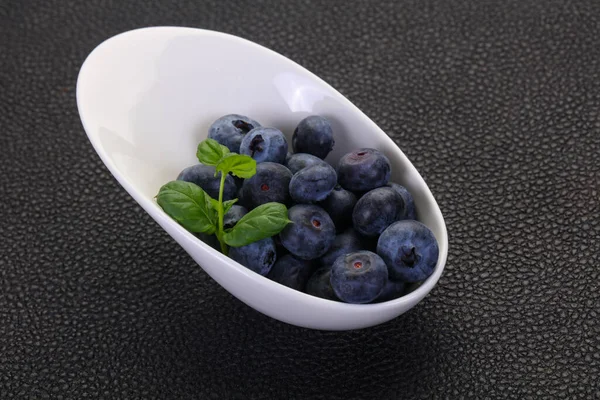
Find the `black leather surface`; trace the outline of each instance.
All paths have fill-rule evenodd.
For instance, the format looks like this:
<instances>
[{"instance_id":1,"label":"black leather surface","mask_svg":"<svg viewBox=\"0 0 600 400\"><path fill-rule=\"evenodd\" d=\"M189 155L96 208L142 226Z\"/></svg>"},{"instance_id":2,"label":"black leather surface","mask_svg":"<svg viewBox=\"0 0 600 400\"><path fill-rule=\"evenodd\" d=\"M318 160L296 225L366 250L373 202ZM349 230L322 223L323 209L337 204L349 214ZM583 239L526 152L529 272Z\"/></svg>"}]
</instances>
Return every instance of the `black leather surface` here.
<instances>
[{"instance_id":1,"label":"black leather surface","mask_svg":"<svg viewBox=\"0 0 600 400\"><path fill-rule=\"evenodd\" d=\"M0 399L34 399L133 398L188 399L297 399L490 398L527 399L554 398L600 398L600 113L600 3L596 1L355 1L236 1L4 1L0 7ZM313 331L286 325L255 312L222 290L141 210L108 173L85 136L76 110L74 89L79 68L86 55L104 39L123 31L148 25L182 25L226 31L261 43L299 62L335 86L394 138L427 180L445 215L451 242L447 268L439 284L421 305L390 323L360 331L340 333Z\"/></svg>"}]
</instances>

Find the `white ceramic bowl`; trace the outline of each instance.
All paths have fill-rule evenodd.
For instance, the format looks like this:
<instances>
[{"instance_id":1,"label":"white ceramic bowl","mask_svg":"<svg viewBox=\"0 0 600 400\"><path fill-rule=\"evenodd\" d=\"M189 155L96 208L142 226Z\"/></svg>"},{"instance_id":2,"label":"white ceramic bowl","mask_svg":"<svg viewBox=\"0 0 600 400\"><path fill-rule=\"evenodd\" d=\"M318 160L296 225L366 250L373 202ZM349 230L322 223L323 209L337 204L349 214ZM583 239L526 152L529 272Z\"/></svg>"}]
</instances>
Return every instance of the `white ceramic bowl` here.
<instances>
[{"instance_id":1,"label":"white ceramic bowl","mask_svg":"<svg viewBox=\"0 0 600 400\"><path fill-rule=\"evenodd\" d=\"M152 27L122 33L100 44L86 59L80 71L77 84L77 103L82 122L90 141L106 166L122 186L140 205L214 280L244 303L273 318L298 326L326 330L345 330L369 327L392 319L412 308L428 294L441 276L446 260L448 244L445 224L437 203L420 175L394 142L355 106L321 79L285 57L254 43L231 35L199 29L172 27ZM359 147L376 147L388 156L392 165L392 180L406 186L414 196L419 219L432 229L439 243L439 259L434 273L416 290L398 299L378 304L355 305L321 299L285 287L253 272L201 242L165 214L153 199L160 187L177 176L182 169L197 162L195 155L197 144L206 137L209 125L219 117L230 113L243 114L255 119L265 126L273 126L282 130L289 138L299 120L311 114L319 114L331 120L336 146L326 160L334 165L343 154Z\"/></svg>"}]
</instances>

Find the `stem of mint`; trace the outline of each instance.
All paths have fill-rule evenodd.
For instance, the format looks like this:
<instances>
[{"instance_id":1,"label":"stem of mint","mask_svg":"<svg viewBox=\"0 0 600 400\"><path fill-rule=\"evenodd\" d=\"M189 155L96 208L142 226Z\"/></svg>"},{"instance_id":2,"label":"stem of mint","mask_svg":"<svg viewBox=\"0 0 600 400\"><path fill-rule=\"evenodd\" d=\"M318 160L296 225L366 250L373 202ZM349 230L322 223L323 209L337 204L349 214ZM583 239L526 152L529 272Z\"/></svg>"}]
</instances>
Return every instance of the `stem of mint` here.
<instances>
[{"instance_id":1,"label":"stem of mint","mask_svg":"<svg viewBox=\"0 0 600 400\"><path fill-rule=\"evenodd\" d=\"M221 172L221 176L219 193L218 206L217 213L218 211L218 222L217 237L219 241L221 248L222 253L226 255L228 254L228 248L224 240L223 236L224 216L223 197L226 175L223 170Z\"/></svg>"},{"instance_id":2,"label":"stem of mint","mask_svg":"<svg viewBox=\"0 0 600 400\"><path fill-rule=\"evenodd\" d=\"M222 253L227 255L230 247L241 247L278 234L291 221L288 219L286 206L278 203L267 203L254 208L238 221L233 228L224 231L224 215L238 199L223 201L226 179L230 173L239 178L248 179L256 174L256 161L249 156L230 152L228 148L211 139L207 139L198 144L197 157L201 164L215 166L215 178L221 172L218 200L213 199L200 187L193 183L180 181L172 181L162 186L156 197L159 205L166 213L191 232L209 234L214 234L218 239Z\"/></svg>"}]
</instances>

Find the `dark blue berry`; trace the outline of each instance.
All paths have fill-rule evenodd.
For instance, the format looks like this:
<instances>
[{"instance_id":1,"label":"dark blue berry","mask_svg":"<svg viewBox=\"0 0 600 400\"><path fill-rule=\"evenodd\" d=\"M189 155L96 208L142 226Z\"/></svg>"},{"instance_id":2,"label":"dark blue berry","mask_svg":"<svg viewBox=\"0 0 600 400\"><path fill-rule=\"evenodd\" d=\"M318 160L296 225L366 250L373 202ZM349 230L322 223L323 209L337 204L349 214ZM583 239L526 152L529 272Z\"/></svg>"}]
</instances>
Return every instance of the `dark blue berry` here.
<instances>
[{"instance_id":1,"label":"dark blue berry","mask_svg":"<svg viewBox=\"0 0 600 400\"><path fill-rule=\"evenodd\" d=\"M281 243L281 240L279 236L280 235L276 235L272 237L275 243L276 248L277 258L278 259L290 253L289 252Z\"/></svg>"},{"instance_id":2,"label":"dark blue berry","mask_svg":"<svg viewBox=\"0 0 600 400\"><path fill-rule=\"evenodd\" d=\"M411 194L405 187L398 184L390 182L388 186L395 190L402 198L404 202L405 206L405 215L402 219L411 219L416 220L416 210L414 200Z\"/></svg>"},{"instance_id":3,"label":"dark blue berry","mask_svg":"<svg viewBox=\"0 0 600 400\"><path fill-rule=\"evenodd\" d=\"M235 176L232 175L233 178L237 189L239 190L243 186L244 178L242 178Z\"/></svg>"},{"instance_id":4,"label":"dark blue berry","mask_svg":"<svg viewBox=\"0 0 600 400\"><path fill-rule=\"evenodd\" d=\"M245 207L235 204L234 204L227 213L225 213L223 221L224 229L233 228L237 222L249 211Z\"/></svg>"},{"instance_id":5,"label":"dark blue berry","mask_svg":"<svg viewBox=\"0 0 600 400\"><path fill-rule=\"evenodd\" d=\"M210 196L214 199L219 199L220 179L220 172L215 178L215 167L202 164L198 164L184 169L177 178L177 180L189 182L193 183L199 186ZM236 198L237 190L234 179L231 175L228 175L225 180L224 191L223 196L224 200L231 200Z\"/></svg>"},{"instance_id":6,"label":"dark blue berry","mask_svg":"<svg viewBox=\"0 0 600 400\"><path fill-rule=\"evenodd\" d=\"M252 209L262 204L269 202L278 202L284 204L289 204L290 200L289 191L289 184L293 174L284 166L278 163L264 162L257 165L255 175L245 180L242 189L242 204L248 208Z\"/></svg>"},{"instance_id":7,"label":"dark blue berry","mask_svg":"<svg viewBox=\"0 0 600 400\"><path fill-rule=\"evenodd\" d=\"M331 278L331 285L337 297L344 302L357 304L368 303L376 299L382 292L388 279L388 269L381 257L374 253L369 251L359 251L339 256L332 266Z\"/></svg>"},{"instance_id":8,"label":"dark blue berry","mask_svg":"<svg viewBox=\"0 0 600 400\"><path fill-rule=\"evenodd\" d=\"M327 268L323 267L315 271L309 279L306 285L306 293L314 296L326 299L335 301L339 301L333 290L330 280L331 274L331 267Z\"/></svg>"},{"instance_id":9,"label":"dark blue berry","mask_svg":"<svg viewBox=\"0 0 600 400\"><path fill-rule=\"evenodd\" d=\"M395 281L388 279L383 290L379 296L377 297L376 302L382 302L392 300L400 297L404 294L406 285L405 282L399 281Z\"/></svg>"},{"instance_id":10,"label":"dark blue berry","mask_svg":"<svg viewBox=\"0 0 600 400\"><path fill-rule=\"evenodd\" d=\"M290 171L294 174L303 169L315 165L321 165L328 164L323 160L313 155L305 153L297 153L290 156L286 161L286 165Z\"/></svg>"},{"instance_id":11,"label":"dark blue berry","mask_svg":"<svg viewBox=\"0 0 600 400\"><path fill-rule=\"evenodd\" d=\"M342 231L349 227L352 223L352 212L357 202L357 198L355 194L343 188L339 185L336 185L330 193L319 205L327 211L334 223L338 232Z\"/></svg>"},{"instance_id":12,"label":"dark blue berry","mask_svg":"<svg viewBox=\"0 0 600 400\"><path fill-rule=\"evenodd\" d=\"M229 148L231 152L239 153L241 143L245 135L253 129L261 126L259 123L245 116L236 114L230 114L222 117L215 121L210 127L208 137L215 140L221 144Z\"/></svg>"},{"instance_id":13,"label":"dark blue berry","mask_svg":"<svg viewBox=\"0 0 600 400\"><path fill-rule=\"evenodd\" d=\"M361 234L357 231L356 231L361 240L362 249L364 250L368 250L374 252L376 252L377 247L377 243L379 236L366 236Z\"/></svg>"},{"instance_id":14,"label":"dark blue berry","mask_svg":"<svg viewBox=\"0 0 600 400\"><path fill-rule=\"evenodd\" d=\"M261 275L266 276L269 272L276 261L276 251L273 239L269 237L241 247L231 247L229 250L229 257L253 271Z\"/></svg>"},{"instance_id":15,"label":"dark blue berry","mask_svg":"<svg viewBox=\"0 0 600 400\"><path fill-rule=\"evenodd\" d=\"M319 260L320 265L326 267L331 267L339 256L361 250L363 247L361 239L354 229L348 229L348 230L337 235L336 236L330 248Z\"/></svg>"},{"instance_id":16,"label":"dark blue berry","mask_svg":"<svg viewBox=\"0 0 600 400\"><path fill-rule=\"evenodd\" d=\"M314 203L325 199L336 185L337 179L336 172L329 164L323 163L324 164L310 166L302 169L293 175L289 185L289 192L291 197L296 203L305 204Z\"/></svg>"},{"instance_id":17,"label":"dark blue berry","mask_svg":"<svg viewBox=\"0 0 600 400\"><path fill-rule=\"evenodd\" d=\"M383 259L388 267L390 279L408 282L416 282L424 280L432 274L437 263L439 254L438 243L432 231L426 225L414 220L403 220L391 224L379 237L377 248L377 252Z\"/></svg>"},{"instance_id":18,"label":"dark blue berry","mask_svg":"<svg viewBox=\"0 0 600 400\"><path fill-rule=\"evenodd\" d=\"M207 244L214 249L220 252L221 250L220 244L216 236L213 234L210 235L202 233L196 233L195 235L201 240L205 243Z\"/></svg>"},{"instance_id":19,"label":"dark blue berry","mask_svg":"<svg viewBox=\"0 0 600 400\"><path fill-rule=\"evenodd\" d=\"M390 225L401 218L405 213L404 202L398 193L390 187L381 187L368 192L360 198L354 208L352 217L354 228L363 235L368 236L376 236L380 234Z\"/></svg>"},{"instance_id":20,"label":"dark blue berry","mask_svg":"<svg viewBox=\"0 0 600 400\"><path fill-rule=\"evenodd\" d=\"M274 128L260 127L252 130L245 136L241 144L239 153L252 157L257 163L268 162L272 162L284 164L288 150L288 143L282 132Z\"/></svg>"},{"instance_id":21,"label":"dark blue berry","mask_svg":"<svg viewBox=\"0 0 600 400\"><path fill-rule=\"evenodd\" d=\"M237 204L243 206L248 209L249 208L250 208L245 200L243 187L243 183L242 186L238 187L236 198L237 196L238 200Z\"/></svg>"},{"instance_id":22,"label":"dark blue berry","mask_svg":"<svg viewBox=\"0 0 600 400\"><path fill-rule=\"evenodd\" d=\"M320 207L313 205L295 205L288 210L288 217L292 222L287 225L279 234L283 246L292 254L301 259L310 260L318 258L326 253L335 239L335 227L328 214Z\"/></svg>"},{"instance_id":23,"label":"dark blue berry","mask_svg":"<svg viewBox=\"0 0 600 400\"><path fill-rule=\"evenodd\" d=\"M303 260L296 257L291 254L287 254L277 260L267 276L269 279L299 291L304 291L305 286L312 272L312 267L313 265L311 261Z\"/></svg>"},{"instance_id":24,"label":"dark blue berry","mask_svg":"<svg viewBox=\"0 0 600 400\"><path fill-rule=\"evenodd\" d=\"M369 148L363 148L348 153L339 160L337 169L338 181L341 186L348 190L358 192L364 192L386 185L389 180L391 170L391 166L388 158L378 150Z\"/></svg>"},{"instance_id":25,"label":"dark blue berry","mask_svg":"<svg viewBox=\"0 0 600 400\"><path fill-rule=\"evenodd\" d=\"M314 115L304 118L298 125L293 134L292 141L293 149L295 153L309 153L324 160L334 146L333 131L328 121L320 116Z\"/></svg>"}]
</instances>

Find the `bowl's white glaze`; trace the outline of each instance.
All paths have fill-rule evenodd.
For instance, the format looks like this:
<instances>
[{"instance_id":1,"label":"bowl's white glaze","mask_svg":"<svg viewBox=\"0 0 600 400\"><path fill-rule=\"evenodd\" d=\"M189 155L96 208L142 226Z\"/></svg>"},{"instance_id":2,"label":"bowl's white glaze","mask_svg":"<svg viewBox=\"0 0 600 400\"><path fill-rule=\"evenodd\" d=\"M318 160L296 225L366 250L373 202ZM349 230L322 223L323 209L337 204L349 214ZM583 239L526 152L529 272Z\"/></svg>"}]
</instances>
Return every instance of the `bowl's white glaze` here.
<instances>
[{"instance_id":1,"label":"bowl's white glaze","mask_svg":"<svg viewBox=\"0 0 600 400\"><path fill-rule=\"evenodd\" d=\"M81 68L77 84L77 104L82 122L90 141L106 166L123 187L164 230L169 233L211 277L240 300L259 311L278 320L304 327L327 330L344 330L368 327L385 322L409 310L426 296L438 281L446 261L448 244L445 224L440 210L427 186L417 171L391 139L347 99L315 75L281 55L254 43L231 35L199 29L172 27L153 27L126 32L109 39L92 51ZM331 120L336 146L326 160L334 165L341 155L358 147L374 147L384 152L392 162L392 180L406 186L414 196L419 219L432 229L439 243L440 255L435 271L418 289L398 299L380 304L354 305L328 301L293 290L262 277L204 244L166 215L153 199L160 187L177 176L182 169L197 162L195 155L197 144L206 137L209 125L217 118L228 113L246 114L264 125L280 128L289 138L297 123L308 114L319 114Z\"/></svg>"}]
</instances>

